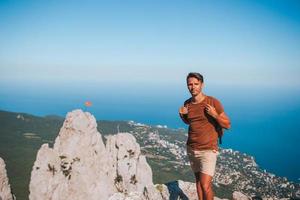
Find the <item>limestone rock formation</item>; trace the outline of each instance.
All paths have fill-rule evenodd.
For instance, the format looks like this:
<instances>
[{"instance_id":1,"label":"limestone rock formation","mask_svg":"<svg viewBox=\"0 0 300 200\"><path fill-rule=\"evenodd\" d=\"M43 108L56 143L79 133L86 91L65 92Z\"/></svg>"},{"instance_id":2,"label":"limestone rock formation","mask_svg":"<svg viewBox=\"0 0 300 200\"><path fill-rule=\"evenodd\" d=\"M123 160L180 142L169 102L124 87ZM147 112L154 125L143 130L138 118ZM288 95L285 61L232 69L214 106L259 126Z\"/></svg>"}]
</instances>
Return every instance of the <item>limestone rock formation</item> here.
<instances>
[{"instance_id":1,"label":"limestone rock formation","mask_svg":"<svg viewBox=\"0 0 300 200\"><path fill-rule=\"evenodd\" d=\"M13 198L10 187L5 166L5 164L4 160L0 157L0 200L12 200Z\"/></svg>"},{"instance_id":2,"label":"limestone rock formation","mask_svg":"<svg viewBox=\"0 0 300 200\"><path fill-rule=\"evenodd\" d=\"M242 193L237 191L234 191L233 194L233 200L249 200L252 199L248 197Z\"/></svg>"},{"instance_id":3,"label":"limestone rock formation","mask_svg":"<svg viewBox=\"0 0 300 200\"><path fill-rule=\"evenodd\" d=\"M156 187L160 192L163 199L166 200L198 200L197 192L195 183L180 181L182 180L177 180L179 181L175 181L165 184L157 184ZM217 197L214 197L214 200L223 200Z\"/></svg>"},{"instance_id":4,"label":"limestone rock formation","mask_svg":"<svg viewBox=\"0 0 300 200\"><path fill-rule=\"evenodd\" d=\"M140 155L140 148L133 136L127 133L122 133L109 137L107 141L107 148L103 143L101 135L97 130L97 124L95 118L89 113L77 110L68 113L63 125L52 149L47 144L43 144L38 152L37 157L32 170L30 184L29 188L30 190L29 200L52 199L52 200L69 199L92 199L115 199L125 197L129 195L134 196L139 196L139 199L161 199L160 193L155 188L152 181L152 173L151 169L147 163L145 157Z\"/></svg>"},{"instance_id":5,"label":"limestone rock formation","mask_svg":"<svg viewBox=\"0 0 300 200\"><path fill-rule=\"evenodd\" d=\"M29 199L32 200L49 199L54 200L63 200L67 199L78 200L151 200L198 200L195 183L176 181L170 183L153 185L152 171L146 160L145 156L141 155L141 149L134 136L128 133L119 133L115 135L111 135L106 138L106 146L103 142L101 134L97 130L97 124L95 118L89 113L79 110L75 110L67 114L63 125L55 141L53 148L49 147L48 144L43 144L39 150L32 170L29 188L30 192ZM12 199L1 196L0 200L7 199ZM221 200L215 197L214 200ZM8 184L8 181L4 182Z\"/></svg>"},{"instance_id":6,"label":"limestone rock formation","mask_svg":"<svg viewBox=\"0 0 300 200\"><path fill-rule=\"evenodd\" d=\"M165 184L166 187L168 191L166 192L162 192L163 196L167 199L168 196L170 196L170 199L177 199L179 198L185 200L191 199L189 200L198 199L196 189L195 183L185 182L184 182L180 180L178 181L176 181Z\"/></svg>"},{"instance_id":7,"label":"limestone rock formation","mask_svg":"<svg viewBox=\"0 0 300 200\"><path fill-rule=\"evenodd\" d=\"M117 192L125 194L137 192L139 194L143 194L142 196L152 199L162 199L159 193L154 187L152 177L152 171L146 160L145 156L141 155L140 147L133 135L126 133L118 133L117 135L109 136L107 139L106 148L108 155L109 159L110 173L114 178L113 182L117 190ZM137 197L137 194L133 195Z\"/></svg>"}]
</instances>

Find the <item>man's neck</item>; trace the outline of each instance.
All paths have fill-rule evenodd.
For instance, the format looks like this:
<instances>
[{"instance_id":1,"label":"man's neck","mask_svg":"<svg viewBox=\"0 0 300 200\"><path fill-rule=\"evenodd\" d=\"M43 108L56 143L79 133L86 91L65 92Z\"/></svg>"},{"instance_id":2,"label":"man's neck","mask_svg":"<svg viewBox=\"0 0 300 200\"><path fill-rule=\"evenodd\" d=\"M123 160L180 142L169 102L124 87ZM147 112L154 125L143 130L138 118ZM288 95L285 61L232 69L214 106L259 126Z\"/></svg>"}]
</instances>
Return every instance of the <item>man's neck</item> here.
<instances>
[{"instance_id":1,"label":"man's neck","mask_svg":"<svg viewBox=\"0 0 300 200\"><path fill-rule=\"evenodd\" d=\"M205 96L202 92L200 93L196 96L192 97L192 102L195 103L199 103L203 101L205 97Z\"/></svg>"}]
</instances>

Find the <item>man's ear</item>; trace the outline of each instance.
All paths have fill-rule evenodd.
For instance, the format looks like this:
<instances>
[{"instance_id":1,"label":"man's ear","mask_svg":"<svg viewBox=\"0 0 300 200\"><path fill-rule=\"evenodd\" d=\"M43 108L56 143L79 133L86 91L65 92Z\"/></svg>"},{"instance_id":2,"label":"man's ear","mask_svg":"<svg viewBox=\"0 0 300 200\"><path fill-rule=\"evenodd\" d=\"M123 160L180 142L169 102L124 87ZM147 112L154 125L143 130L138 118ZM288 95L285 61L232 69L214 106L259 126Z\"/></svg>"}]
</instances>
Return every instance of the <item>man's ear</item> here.
<instances>
[{"instance_id":1,"label":"man's ear","mask_svg":"<svg viewBox=\"0 0 300 200\"><path fill-rule=\"evenodd\" d=\"M201 86L201 91L204 87L204 83L202 83Z\"/></svg>"}]
</instances>

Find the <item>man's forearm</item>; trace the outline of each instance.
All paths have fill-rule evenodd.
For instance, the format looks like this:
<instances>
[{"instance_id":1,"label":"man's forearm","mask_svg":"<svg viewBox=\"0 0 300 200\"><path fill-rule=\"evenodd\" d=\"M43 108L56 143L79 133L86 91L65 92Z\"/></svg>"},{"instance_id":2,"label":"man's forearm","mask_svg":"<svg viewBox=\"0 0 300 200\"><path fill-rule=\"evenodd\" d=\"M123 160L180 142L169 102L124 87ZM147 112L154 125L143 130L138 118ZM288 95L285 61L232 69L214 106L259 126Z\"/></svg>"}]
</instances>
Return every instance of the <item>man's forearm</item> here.
<instances>
[{"instance_id":1,"label":"man's forearm","mask_svg":"<svg viewBox=\"0 0 300 200\"><path fill-rule=\"evenodd\" d=\"M189 124L188 120L187 119L183 114L179 113L180 117L185 124Z\"/></svg>"},{"instance_id":2,"label":"man's forearm","mask_svg":"<svg viewBox=\"0 0 300 200\"><path fill-rule=\"evenodd\" d=\"M219 114L221 115L217 115L215 118L217 122L218 122L221 127L228 129L231 127L231 123L228 117L224 114Z\"/></svg>"}]
</instances>

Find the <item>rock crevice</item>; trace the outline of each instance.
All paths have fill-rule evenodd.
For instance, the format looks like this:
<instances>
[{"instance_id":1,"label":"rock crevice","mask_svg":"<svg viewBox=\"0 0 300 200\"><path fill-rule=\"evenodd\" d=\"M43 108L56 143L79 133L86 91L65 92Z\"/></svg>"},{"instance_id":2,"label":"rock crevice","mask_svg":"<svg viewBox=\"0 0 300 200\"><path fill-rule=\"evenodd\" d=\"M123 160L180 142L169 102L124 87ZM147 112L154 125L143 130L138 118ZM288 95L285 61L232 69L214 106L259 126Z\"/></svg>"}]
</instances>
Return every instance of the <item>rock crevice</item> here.
<instances>
[{"instance_id":1,"label":"rock crevice","mask_svg":"<svg viewBox=\"0 0 300 200\"><path fill-rule=\"evenodd\" d=\"M11 190L8 177L7 178L7 174L4 160L0 157L0 200L12 200L14 199L12 194L11 191Z\"/></svg>"},{"instance_id":2,"label":"rock crevice","mask_svg":"<svg viewBox=\"0 0 300 200\"><path fill-rule=\"evenodd\" d=\"M141 155L140 147L133 136L128 133L120 133L116 135L109 136L105 146L102 140L101 134L97 131L97 124L95 118L89 113L78 110L74 110L68 114L52 148L47 144L43 144L37 154L37 157L33 167L30 183L30 193L29 200L48 199L56 200L63 199L98 199L115 199L122 196L137 196L141 199L161 199L159 191L155 189L152 179L152 171L146 160L145 156Z\"/></svg>"}]
</instances>

